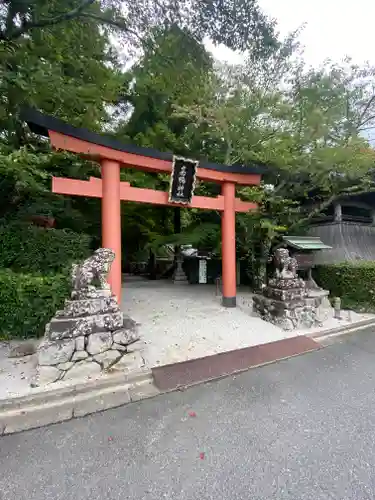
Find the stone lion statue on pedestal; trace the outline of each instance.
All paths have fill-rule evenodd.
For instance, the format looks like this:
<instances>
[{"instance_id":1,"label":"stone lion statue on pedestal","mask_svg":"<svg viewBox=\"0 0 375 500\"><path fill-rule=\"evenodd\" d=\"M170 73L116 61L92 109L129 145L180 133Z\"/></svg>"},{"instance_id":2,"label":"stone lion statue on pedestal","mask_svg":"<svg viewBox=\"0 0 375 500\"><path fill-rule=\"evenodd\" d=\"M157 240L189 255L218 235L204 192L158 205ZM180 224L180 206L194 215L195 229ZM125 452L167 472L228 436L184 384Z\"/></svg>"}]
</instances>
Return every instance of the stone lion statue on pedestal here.
<instances>
[{"instance_id":1,"label":"stone lion statue on pedestal","mask_svg":"<svg viewBox=\"0 0 375 500\"><path fill-rule=\"evenodd\" d=\"M90 289L96 289L92 282L97 281L101 290L109 290L110 286L108 283L107 278L111 265L115 258L115 254L111 249L105 248L100 248L95 251L93 255L89 257L80 264L73 264L71 274L73 293Z\"/></svg>"},{"instance_id":2,"label":"stone lion statue on pedestal","mask_svg":"<svg viewBox=\"0 0 375 500\"><path fill-rule=\"evenodd\" d=\"M275 272L276 278L283 279L294 279L298 277L297 274L298 264L296 259L289 256L289 250L285 248L278 248L274 254L274 258Z\"/></svg>"}]
</instances>

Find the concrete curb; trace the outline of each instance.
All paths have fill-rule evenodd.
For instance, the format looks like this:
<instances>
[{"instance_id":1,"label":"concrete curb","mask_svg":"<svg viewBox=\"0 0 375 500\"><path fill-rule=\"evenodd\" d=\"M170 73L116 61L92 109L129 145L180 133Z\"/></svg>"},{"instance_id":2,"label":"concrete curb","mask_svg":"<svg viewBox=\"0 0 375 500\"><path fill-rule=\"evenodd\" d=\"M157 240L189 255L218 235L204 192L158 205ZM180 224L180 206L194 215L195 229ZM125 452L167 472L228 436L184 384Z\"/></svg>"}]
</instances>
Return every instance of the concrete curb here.
<instances>
[{"instance_id":1,"label":"concrete curb","mask_svg":"<svg viewBox=\"0 0 375 500\"><path fill-rule=\"evenodd\" d=\"M360 330L366 327L375 326L375 318L371 318L369 319L360 321L353 323L349 325L345 325L337 327L330 329L317 331L310 333L306 333L306 336L314 339L319 342L319 339L333 335L342 335L353 332L357 330Z\"/></svg>"},{"instance_id":2,"label":"concrete curb","mask_svg":"<svg viewBox=\"0 0 375 500\"><path fill-rule=\"evenodd\" d=\"M0 436L57 423L119 406L157 395L161 392L153 385L151 372L143 370L129 375L121 374L113 375L100 379L39 393L30 394L24 397L12 398L0 401Z\"/></svg>"},{"instance_id":3,"label":"concrete curb","mask_svg":"<svg viewBox=\"0 0 375 500\"><path fill-rule=\"evenodd\" d=\"M179 387L171 389L158 389L154 383L152 371L143 369L129 374L114 374L98 379L47 391L31 393L25 396L0 400L0 436L37 428L117 407L144 399L153 397L166 392L173 392L180 389ZM320 348L325 347L320 341L330 336L337 336L354 332L370 326L375 325L375 318L327 330L313 332L305 335L317 343ZM259 360L243 369L236 370L231 373L224 373L218 376L210 377L185 386L187 387L237 374L250 369L266 365L306 353L311 351L300 352L300 353L281 355L275 355L275 359Z\"/></svg>"},{"instance_id":4,"label":"concrete curb","mask_svg":"<svg viewBox=\"0 0 375 500\"><path fill-rule=\"evenodd\" d=\"M277 352L270 355L259 356L262 346L257 346L223 353L193 361L207 363L209 359L220 363L223 356L243 355L244 351L251 353L251 360L244 366L237 365L227 372L214 373L211 366L211 373L199 380L186 380L183 386L157 388L152 370L141 370L127 374L112 374L102 378L42 392L35 392L22 397L0 400L0 436L7 435L56 423L117 407L164 393L171 392L233 375L258 367L285 359L321 348L320 344L311 339L309 348L290 349L282 349L279 343L286 344L290 343L291 339L284 339L281 341L263 345L264 350L273 349L272 344L278 344ZM173 367L178 370L184 367L187 363L177 363L166 367L167 369ZM298 341L302 341L302 337L297 337Z\"/></svg>"}]
</instances>

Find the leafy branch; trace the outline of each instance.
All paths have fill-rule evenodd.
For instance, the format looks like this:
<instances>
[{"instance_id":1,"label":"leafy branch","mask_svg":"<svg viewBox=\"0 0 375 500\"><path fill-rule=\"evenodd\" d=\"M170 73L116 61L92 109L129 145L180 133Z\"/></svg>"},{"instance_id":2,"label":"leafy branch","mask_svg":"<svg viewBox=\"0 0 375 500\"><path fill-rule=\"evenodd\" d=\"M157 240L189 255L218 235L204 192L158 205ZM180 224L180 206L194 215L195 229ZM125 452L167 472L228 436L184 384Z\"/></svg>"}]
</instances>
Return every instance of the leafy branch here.
<instances>
[{"instance_id":1,"label":"leafy branch","mask_svg":"<svg viewBox=\"0 0 375 500\"><path fill-rule=\"evenodd\" d=\"M8 23L4 29L0 31L0 40L7 41L15 40L19 38L30 31L35 28L41 28L49 26L57 25L63 22L69 21L82 15L84 10L95 2L95 0L82 0L78 6L66 12L50 17L43 19L34 19L28 20L24 17L19 26L15 26L11 19L8 19ZM8 17L9 17L16 13L9 8Z\"/></svg>"}]
</instances>

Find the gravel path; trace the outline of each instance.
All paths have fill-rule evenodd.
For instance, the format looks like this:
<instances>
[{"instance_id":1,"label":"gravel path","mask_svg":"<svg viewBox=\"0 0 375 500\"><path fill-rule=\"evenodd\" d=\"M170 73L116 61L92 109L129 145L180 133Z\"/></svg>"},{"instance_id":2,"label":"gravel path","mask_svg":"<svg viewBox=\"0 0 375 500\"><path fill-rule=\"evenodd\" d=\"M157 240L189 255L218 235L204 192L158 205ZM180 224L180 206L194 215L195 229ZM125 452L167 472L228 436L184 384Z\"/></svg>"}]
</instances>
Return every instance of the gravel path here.
<instances>
[{"instance_id":1,"label":"gravel path","mask_svg":"<svg viewBox=\"0 0 375 500\"><path fill-rule=\"evenodd\" d=\"M238 308L223 308L220 303L220 298L215 296L215 288L208 285L175 285L169 282L129 281L123 290L123 310L141 324L141 338L145 342L142 354L149 367L184 361L218 353L270 342L295 336L295 332L285 332L279 328L252 315L251 293L238 293Z\"/></svg>"},{"instance_id":2,"label":"gravel path","mask_svg":"<svg viewBox=\"0 0 375 500\"><path fill-rule=\"evenodd\" d=\"M126 277L123 293L123 310L140 323L141 342L134 345L134 350L139 350L147 368L203 357L218 353L271 342L297 335L309 334L309 330L286 332L252 315L252 295L245 290L239 290L237 297L238 308L226 309L221 306L219 297L215 295L215 288L211 286L197 285L177 286L170 282L142 280ZM9 348L7 343L0 342L0 399L42 391L43 388L30 389L30 381L34 373L36 359L32 356L12 360L7 357ZM348 323L347 313L343 313L346 320L339 322L332 318L324 325L330 329ZM353 322L374 316L352 314L350 318ZM70 383L59 382L58 386L64 386ZM137 365L138 355L134 363Z\"/></svg>"}]
</instances>

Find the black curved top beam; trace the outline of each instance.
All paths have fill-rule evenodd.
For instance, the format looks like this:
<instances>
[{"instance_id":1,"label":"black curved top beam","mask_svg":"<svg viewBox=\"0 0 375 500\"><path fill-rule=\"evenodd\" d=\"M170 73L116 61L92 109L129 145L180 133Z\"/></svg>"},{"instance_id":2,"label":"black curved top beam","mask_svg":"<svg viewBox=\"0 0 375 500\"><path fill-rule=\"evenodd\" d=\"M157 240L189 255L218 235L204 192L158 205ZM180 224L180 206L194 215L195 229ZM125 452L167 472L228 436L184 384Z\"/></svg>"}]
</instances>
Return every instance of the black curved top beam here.
<instances>
[{"instance_id":1,"label":"black curved top beam","mask_svg":"<svg viewBox=\"0 0 375 500\"><path fill-rule=\"evenodd\" d=\"M128 153L169 161L173 160L173 153L167 152L163 152L149 148L140 147L130 144L125 144L112 137L92 132L86 129L74 127L54 117L42 113L32 108L24 108L21 114L21 119L27 123L31 131L42 136L48 137L48 130L50 130L91 143ZM207 169L237 174L264 174L269 170L267 166L259 163L254 163L247 165L236 164L232 165L217 164L203 161L201 161L200 166Z\"/></svg>"}]
</instances>

